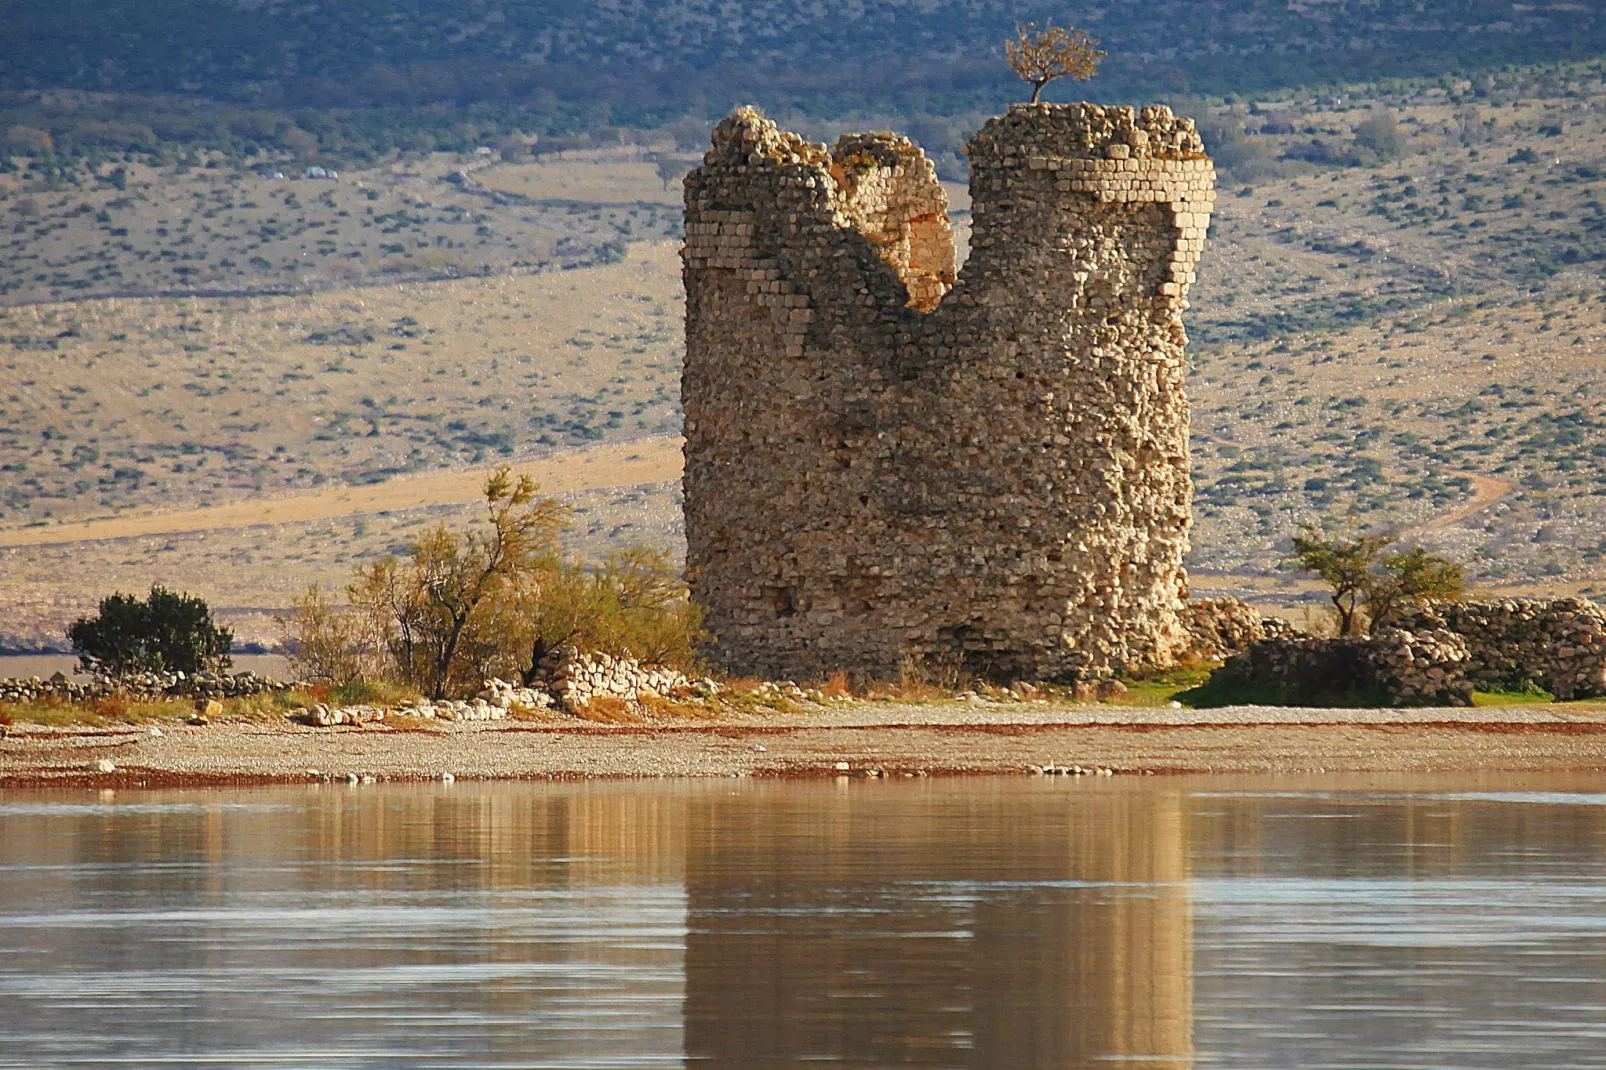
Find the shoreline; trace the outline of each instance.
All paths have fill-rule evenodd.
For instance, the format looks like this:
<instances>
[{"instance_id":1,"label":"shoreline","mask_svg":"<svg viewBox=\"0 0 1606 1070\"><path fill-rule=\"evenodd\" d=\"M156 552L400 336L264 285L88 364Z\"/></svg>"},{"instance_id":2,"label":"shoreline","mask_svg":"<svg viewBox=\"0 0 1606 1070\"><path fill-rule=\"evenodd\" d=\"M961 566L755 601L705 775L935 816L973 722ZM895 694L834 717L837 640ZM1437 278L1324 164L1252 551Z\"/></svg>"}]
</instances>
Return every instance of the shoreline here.
<instances>
[{"instance_id":1,"label":"shoreline","mask_svg":"<svg viewBox=\"0 0 1606 1070\"><path fill-rule=\"evenodd\" d=\"M1401 772L1606 772L1606 706L1517 706L1470 708L1352 709L1245 707L1193 710L1088 706L1040 707L867 703L829 710L608 724L571 720L473 722L402 728L374 725L311 728L282 722L224 720L204 727L183 725L98 727L17 725L0 742L0 790L242 787L272 784L468 780L544 781L700 777L887 777L1048 774L1077 767L1091 775L1279 774Z\"/></svg>"}]
</instances>

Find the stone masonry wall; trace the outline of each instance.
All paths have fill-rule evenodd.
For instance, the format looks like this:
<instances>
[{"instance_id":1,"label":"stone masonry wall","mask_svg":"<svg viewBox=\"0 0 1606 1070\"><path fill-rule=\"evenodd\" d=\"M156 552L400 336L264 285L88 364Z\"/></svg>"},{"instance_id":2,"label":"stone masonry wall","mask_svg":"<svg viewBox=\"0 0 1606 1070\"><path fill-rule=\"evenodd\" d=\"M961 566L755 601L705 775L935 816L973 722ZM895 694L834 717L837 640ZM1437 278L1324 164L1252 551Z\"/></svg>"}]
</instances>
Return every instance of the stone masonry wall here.
<instances>
[{"instance_id":1,"label":"stone masonry wall","mask_svg":"<svg viewBox=\"0 0 1606 1070\"><path fill-rule=\"evenodd\" d=\"M1562 700L1606 696L1606 609L1587 599L1560 599L1517 599L1435 603L1407 612L1398 623L1405 629L1446 629L1462 637L1469 651L1468 676L1479 688L1521 690L1532 684L1543 688Z\"/></svg>"},{"instance_id":2,"label":"stone masonry wall","mask_svg":"<svg viewBox=\"0 0 1606 1070\"><path fill-rule=\"evenodd\" d=\"M1253 642L1244 652L1233 655L1211 676L1211 685L1250 690L1261 701L1283 705L1305 706L1344 703L1358 697L1396 705L1470 706L1473 684L1468 675L1470 661L1467 646L1460 636L1442 629L1411 630L1388 628L1373 635L1330 638L1279 636Z\"/></svg>"},{"instance_id":3,"label":"stone masonry wall","mask_svg":"<svg viewBox=\"0 0 1606 1070\"><path fill-rule=\"evenodd\" d=\"M846 136L831 150L783 132L746 108L720 122L703 164L686 178L686 522L693 595L706 608L714 658L732 671L804 679L843 669L891 677L910 661L961 662L972 672L1017 679L1084 678L1173 662L1190 643L1182 619L1191 496L1182 314L1213 204L1213 169L1192 124L1167 110L1021 104L991 121L969 142L974 220L971 255L956 279L944 194L928 161L908 140L886 133Z\"/></svg>"}]
</instances>

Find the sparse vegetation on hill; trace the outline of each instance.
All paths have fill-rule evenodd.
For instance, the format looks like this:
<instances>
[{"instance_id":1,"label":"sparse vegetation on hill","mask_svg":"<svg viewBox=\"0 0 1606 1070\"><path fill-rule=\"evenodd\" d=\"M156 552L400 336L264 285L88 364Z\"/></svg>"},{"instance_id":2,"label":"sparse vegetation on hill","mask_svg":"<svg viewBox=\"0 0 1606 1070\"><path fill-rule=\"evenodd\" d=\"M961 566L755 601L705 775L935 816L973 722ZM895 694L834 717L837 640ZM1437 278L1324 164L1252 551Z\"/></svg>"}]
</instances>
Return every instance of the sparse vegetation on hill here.
<instances>
[{"instance_id":1,"label":"sparse vegetation on hill","mask_svg":"<svg viewBox=\"0 0 1606 1070\"><path fill-rule=\"evenodd\" d=\"M1403 528L1413 543L1466 564L1470 585L1505 591L1597 594L1606 589L1606 285L1604 84L1591 67L1562 66L1232 103L1176 100L1200 121L1225 176L1190 313L1195 478L1194 591L1247 593L1262 605L1321 605L1326 595L1282 564L1299 525L1341 514L1358 528ZM681 313L674 243L631 244L627 261L558 272L332 290L308 296L66 301L0 310L0 527L157 508L170 509L383 479L396 472L495 462L548 448L677 431ZM60 578L81 572L106 589L202 572L230 595L212 600L264 638L261 620L311 579L340 580L355 562L399 547L442 513L390 512L296 524L267 541L241 531L0 552L12 622L6 634L55 635L87 605ZM494 235L533 236L555 219L596 239L667 232L680 213L652 158L625 149L474 169L474 181L507 201L432 179L436 204L471 195ZM679 548L671 487L600 492L587 500L571 545L595 557L628 538ZM0 221L27 221L26 251L89 220L61 218L40 171L0 176ZM222 169L134 166L126 174L133 189L174 196L173 212ZM237 204L235 218L191 221L192 246L164 246L156 214L122 262L130 273L140 250L182 252L236 233L249 220ZM924 119L907 127L954 174L968 121ZM671 154L688 162L705 127L690 122ZM286 182L310 215L321 181ZM409 237L459 236L462 226L433 220ZM834 137L841 124L801 123L811 137ZM0 277L15 278L32 266L0 257ZM963 249L967 201L957 196L954 216ZM57 269L87 279L90 262Z\"/></svg>"},{"instance_id":2,"label":"sparse vegetation on hill","mask_svg":"<svg viewBox=\"0 0 1606 1070\"><path fill-rule=\"evenodd\" d=\"M0 306L105 296L269 294L428 279L569 269L618 261L627 243L678 235L679 215L660 193L630 202L595 204L561 188L483 188L478 179L494 168L489 158L436 156L374 169L309 178L300 165L269 165L249 170L218 166L215 154L204 167L103 164L57 173L25 158L11 175L0 174ZM650 168L638 152L615 152L609 162L621 167Z\"/></svg>"},{"instance_id":3,"label":"sparse vegetation on hill","mask_svg":"<svg viewBox=\"0 0 1606 1070\"><path fill-rule=\"evenodd\" d=\"M102 515L135 507L181 507L341 483L358 485L401 473L462 464L484 464L538 450L677 431L680 313L670 245L636 246L632 259L593 272L512 276L290 297L81 302L0 309L0 463L0 525Z\"/></svg>"},{"instance_id":4,"label":"sparse vegetation on hill","mask_svg":"<svg viewBox=\"0 0 1606 1070\"><path fill-rule=\"evenodd\" d=\"M915 0L743 0L643 0L509 4L485 0L351 0L337 5L207 0L76 0L55 4L11 0L0 4L0 90L138 94L156 101L111 112L86 106L92 118L75 122L70 96L19 96L0 112L0 132L13 124L45 131L61 150L108 152L131 146L231 143L231 151L329 151L379 156L394 148L433 144L456 148L513 132L558 135L608 126L659 126L689 112L709 117L744 101L815 116L882 111L905 117L998 108L1009 96L1008 76L990 53L1023 11L1005 0L936 5ZM1148 99L1160 94L1260 94L1288 87L1497 70L1509 64L1592 58L1606 51L1606 16L1593 4L1516 5L1495 0L1350 0L1297 4L1163 0L1137 4L1098 1L1077 6L1076 22L1101 38L1113 57L1090 89L1095 100Z\"/></svg>"}]
</instances>

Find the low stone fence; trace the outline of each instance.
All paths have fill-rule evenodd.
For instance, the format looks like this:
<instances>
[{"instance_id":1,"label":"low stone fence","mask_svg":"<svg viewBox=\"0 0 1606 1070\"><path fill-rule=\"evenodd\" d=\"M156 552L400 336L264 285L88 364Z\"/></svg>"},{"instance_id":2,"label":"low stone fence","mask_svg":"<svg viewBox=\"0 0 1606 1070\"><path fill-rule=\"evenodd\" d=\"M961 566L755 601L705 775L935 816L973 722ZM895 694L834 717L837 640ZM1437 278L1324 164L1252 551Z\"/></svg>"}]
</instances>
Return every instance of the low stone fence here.
<instances>
[{"instance_id":1,"label":"low stone fence","mask_svg":"<svg viewBox=\"0 0 1606 1070\"><path fill-rule=\"evenodd\" d=\"M679 692L717 693L718 687L711 681L694 682L678 671L660 666L642 664L630 657L615 657L601 652L583 653L570 646L557 649L542 662L540 677L528 687L496 678L484 681L481 689L472 700L425 700L389 711L373 706L332 707L323 705L294 710L286 715L292 721L318 727L361 724L385 720L388 715L452 721L499 721L516 712L532 712L556 708L572 713L582 709L597 697L606 696L633 703L648 695L666 696Z\"/></svg>"},{"instance_id":2,"label":"low stone fence","mask_svg":"<svg viewBox=\"0 0 1606 1070\"><path fill-rule=\"evenodd\" d=\"M1562 700L1606 696L1606 608L1586 599L1516 599L1434 603L1411 610L1399 621L1401 627L1414 630L1443 629L1461 636L1469 653L1468 676L1477 688L1489 690L1525 690L1537 685Z\"/></svg>"},{"instance_id":3,"label":"low stone fence","mask_svg":"<svg viewBox=\"0 0 1606 1070\"><path fill-rule=\"evenodd\" d=\"M103 690L96 690L92 684L75 682L66 678L63 674L58 673L47 680L36 676L29 678L0 678L0 703L29 704L47 700L79 702L107 693Z\"/></svg>"},{"instance_id":4,"label":"low stone fence","mask_svg":"<svg viewBox=\"0 0 1606 1070\"><path fill-rule=\"evenodd\" d=\"M1191 652L1195 658L1207 661L1222 660L1233 654L1247 650L1253 643L1269 638L1292 637L1299 633L1294 626L1281 618L1263 616L1257 609L1237 598L1224 597L1191 601L1183 607L1182 620L1193 640Z\"/></svg>"},{"instance_id":5,"label":"low stone fence","mask_svg":"<svg viewBox=\"0 0 1606 1070\"><path fill-rule=\"evenodd\" d=\"M1244 687L1256 693L1281 695L1291 705L1332 700L1336 696L1371 693L1397 704L1421 703L1467 705L1474 689L1519 691L1542 687L1560 701L1606 696L1606 609L1584 598L1438 602L1410 607L1392 625L1371 636L1336 639L1268 638L1252 643L1245 654L1230 658L1212 682ZM1247 633L1244 613L1228 608L1202 611L1199 634L1214 628L1231 638Z\"/></svg>"},{"instance_id":6,"label":"low stone fence","mask_svg":"<svg viewBox=\"0 0 1606 1070\"><path fill-rule=\"evenodd\" d=\"M1240 689L1265 700L1288 705L1316 705L1369 696L1392 705L1470 705L1473 686L1468 676L1469 657L1466 645L1457 634L1440 629L1419 631L1387 629L1371 636L1338 638L1268 638L1254 643L1244 652L1228 658L1224 666L1211 676L1211 685Z\"/></svg>"},{"instance_id":7,"label":"low stone fence","mask_svg":"<svg viewBox=\"0 0 1606 1070\"><path fill-rule=\"evenodd\" d=\"M0 679L0 702L24 704L50 700L80 702L116 694L147 701L175 698L203 700L244 697L293 689L300 685L274 680L245 671L238 674L216 673L140 673L117 677L92 675L87 681L76 681L59 672L47 679L37 677Z\"/></svg>"}]
</instances>

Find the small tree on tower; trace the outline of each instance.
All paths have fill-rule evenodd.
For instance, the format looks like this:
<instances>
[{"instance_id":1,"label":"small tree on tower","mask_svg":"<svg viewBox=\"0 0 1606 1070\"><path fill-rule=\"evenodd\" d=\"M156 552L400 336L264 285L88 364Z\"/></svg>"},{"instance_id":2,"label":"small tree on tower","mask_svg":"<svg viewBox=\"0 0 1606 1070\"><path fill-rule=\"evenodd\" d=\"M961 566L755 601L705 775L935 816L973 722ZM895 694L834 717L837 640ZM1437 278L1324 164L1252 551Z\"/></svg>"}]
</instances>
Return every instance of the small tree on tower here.
<instances>
[{"instance_id":1,"label":"small tree on tower","mask_svg":"<svg viewBox=\"0 0 1606 1070\"><path fill-rule=\"evenodd\" d=\"M1050 25L1040 31L1036 22L1017 24L1015 36L1004 43L1006 59L1017 76L1034 88L1029 102L1037 104L1042 88L1053 80L1064 77L1080 80L1092 78L1106 53L1098 48L1099 40L1074 27Z\"/></svg>"}]
</instances>

